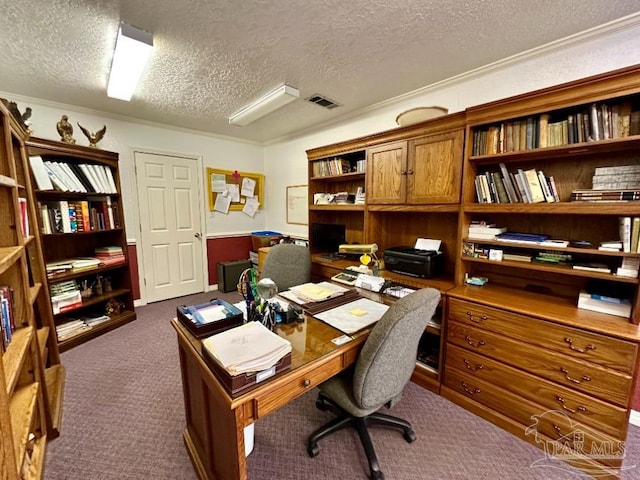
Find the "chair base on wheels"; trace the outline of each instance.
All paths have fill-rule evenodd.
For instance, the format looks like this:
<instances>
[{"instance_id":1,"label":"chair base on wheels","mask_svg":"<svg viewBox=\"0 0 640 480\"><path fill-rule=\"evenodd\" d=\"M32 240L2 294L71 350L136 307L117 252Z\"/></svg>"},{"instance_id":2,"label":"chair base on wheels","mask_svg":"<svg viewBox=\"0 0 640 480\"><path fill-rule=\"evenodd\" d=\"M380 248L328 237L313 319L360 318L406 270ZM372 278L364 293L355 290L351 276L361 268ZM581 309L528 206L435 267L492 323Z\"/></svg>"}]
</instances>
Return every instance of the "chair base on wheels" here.
<instances>
[{"instance_id":1,"label":"chair base on wheels","mask_svg":"<svg viewBox=\"0 0 640 480\"><path fill-rule=\"evenodd\" d=\"M370 478L374 480L384 480L384 475L380 468L375 450L368 431L368 425L378 425L395 428L402 430L403 436L408 443L412 443L417 438L409 422L396 417L376 412L364 417L357 417L353 416L341 408L330 398L321 392L316 402L317 408L321 410L331 409L337 412L339 416L313 432L308 439L307 452L310 457L315 457L319 452L317 442L323 438L337 431L350 426L354 427L357 431L365 452L370 468Z\"/></svg>"}]
</instances>

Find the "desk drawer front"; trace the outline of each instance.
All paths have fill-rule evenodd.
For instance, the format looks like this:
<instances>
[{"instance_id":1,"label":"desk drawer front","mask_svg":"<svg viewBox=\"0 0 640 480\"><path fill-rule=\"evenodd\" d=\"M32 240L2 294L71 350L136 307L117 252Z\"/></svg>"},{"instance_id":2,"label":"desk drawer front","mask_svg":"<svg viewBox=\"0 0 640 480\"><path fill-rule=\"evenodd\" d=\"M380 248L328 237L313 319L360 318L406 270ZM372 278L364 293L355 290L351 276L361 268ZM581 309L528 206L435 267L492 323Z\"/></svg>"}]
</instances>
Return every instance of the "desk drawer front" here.
<instances>
[{"instance_id":1,"label":"desk drawer front","mask_svg":"<svg viewBox=\"0 0 640 480\"><path fill-rule=\"evenodd\" d=\"M450 367L466 372L468 378L484 380L491 384L504 389L538 404L549 410L561 410L571 419L591 426L616 438L625 439L627 430L627 411L622 408L608 403L513 368L506 365L452 344L447 344L447 353L446 376Z\"/></svg>"},{"instance_id":2,"label":"desk drawer front","mask_svg":"<svg viewBox=\"0 0 640 480\"><path fill-rule=\"evenodd\" d=\"M613 402L624 407L627 406L631 389L631 376L554 352L550 351L490 332L462 324L452 320L448 324L448 341L469 350L508 364L553 381L572 389L579 390L588 394L592 394L603 400Z\"/></svg>"},{"instance_id":3,"label":"desk drawer front","mask_svg":"<svg viewBox=\"0 0 640 480\"><path fill-rule=\"evenodd\" d=\"M593 452L602 452L602 447L609 449L606 453L611 453L611 448L616 454L610 458L603 458L600 462L612 466L620 466L622 462L622 456L618 450L623 449L623 443L606 435L595 431L577 422L573 423L563 412L556 410L550 410L533 402L531 402L489 383L456 369L448 369L445 381L445 385L461 394L511 418L523 425L522 437L541 433L569 447L586 453ZM577 442L584 442L580 446Z\"/></svg>"},{"instance_id":4,"label":"desk drawer front","mask_svg":"<svg viewBox=\"0 0 640 480\"><path fill-rule=\"evenodd\" d=\"M308 372L297 375L289 379L287 383L256 397L254 401L254 410L256 413L256 418L260 418L287 404L293 399L309 391L324 381L338 373L343 369L343 361L342 357L337 357L322 365Z\"/></svg>"},{"instance_id":5,"label":"desk drawer front","mask_svg":"<svg viewBox=\"0 0 640 480\"><path fill-rule=\"evenodd\" d=\"M584 360L592 362L630 374L632 373L637 359L637 346L633 343L537 319L495 308L485 306L457 299L449 299L449 318L465 324L511 337L532 345L536 345Z\"/></svg>"}]
</instances>

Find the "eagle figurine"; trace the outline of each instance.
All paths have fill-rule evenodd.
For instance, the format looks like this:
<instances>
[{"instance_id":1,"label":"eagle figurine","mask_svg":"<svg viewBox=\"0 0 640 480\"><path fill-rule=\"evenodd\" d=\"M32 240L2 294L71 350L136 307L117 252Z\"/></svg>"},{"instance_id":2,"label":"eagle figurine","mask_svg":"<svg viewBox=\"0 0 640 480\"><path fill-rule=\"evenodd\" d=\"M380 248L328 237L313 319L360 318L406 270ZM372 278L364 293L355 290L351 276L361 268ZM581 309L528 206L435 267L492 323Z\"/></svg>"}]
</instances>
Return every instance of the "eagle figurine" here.
<instances>
[{"instance_id":1,"label":"eagle figurine","mask_svg":"<svg viewBox=\"0 0 640 480\"><path fill-rule=\"evenodd\" d=\"M96 147L96 145L104 136L106 132L106 125L101 129L94 133L92 133L85 128L78 122L77 123L82 132L87 138L89 141L89 147Z\"/></svg>"},{"instance_id":2,"label":"eagle figurine","mask_svg":"<svg viewBox=\"0 0 640 480\"><path fill-rule=\"evenodd\" d=\"M68 120L68 115L62 115L61 120L56 124L57 130L61 138L61 141L67 143L72 144L77 143L73 137L73 129L72 125Z\"/></svg>"}]
</instances>

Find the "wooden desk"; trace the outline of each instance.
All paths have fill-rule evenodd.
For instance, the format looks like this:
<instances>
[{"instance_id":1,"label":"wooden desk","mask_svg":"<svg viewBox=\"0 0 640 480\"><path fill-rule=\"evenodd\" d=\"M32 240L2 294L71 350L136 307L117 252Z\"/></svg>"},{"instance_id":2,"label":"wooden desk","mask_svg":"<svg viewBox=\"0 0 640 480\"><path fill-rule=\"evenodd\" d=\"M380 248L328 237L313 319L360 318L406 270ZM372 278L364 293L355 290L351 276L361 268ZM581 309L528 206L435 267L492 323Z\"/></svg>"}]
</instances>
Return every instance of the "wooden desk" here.
<instances>
[{"instance_id":1,"label":"wooden desk","mask_svg":"<svg viewBox=\"0 0 640 480\"><path fill-rule=\"evenodd\" d=\"M235 398L231 397L208 368L202 356L200 341L194 337L175 319L170 323L177 332L186 417L186 427L183 434L186 447L198 476L204 480L247 480L247 474L244 439L244 428L312 389L324 381L340 372L355 362L366 337L366 333L342 346L336 346L331 339L341 336L341 332L310 316L306 316L305 322L279 326L278 333L292 342L292 366L288 372L259 384L251 390Z\"/></svg>"}]
</instances>

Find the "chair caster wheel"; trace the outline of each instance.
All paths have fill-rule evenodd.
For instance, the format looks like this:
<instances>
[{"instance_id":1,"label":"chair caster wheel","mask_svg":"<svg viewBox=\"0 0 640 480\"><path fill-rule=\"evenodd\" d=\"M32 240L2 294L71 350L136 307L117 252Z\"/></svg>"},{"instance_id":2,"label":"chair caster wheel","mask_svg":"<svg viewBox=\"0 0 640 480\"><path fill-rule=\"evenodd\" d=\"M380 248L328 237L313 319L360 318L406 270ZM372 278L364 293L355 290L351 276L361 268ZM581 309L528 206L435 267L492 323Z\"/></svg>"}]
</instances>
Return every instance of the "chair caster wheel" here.
<instances>
[{"instance_id":1,"label":"chair caster wheel","mask_svg":"<svg viewBox=\"0 0 640 480\"><path fill-rule=\"evenodd\" d=\"M370 476L371 480L384 480L384 476L383 472L379 471L372 471Z\"/></svg>"},{"instance_id":2,"label":"chair caster wheel","mask_svg":"<svg viewBox=\"0 0 640 480\"><path fill-rule=\"evenodd\" d=\"M307 451L308 455L312 458L317 456L319 452L319 449L317 443L309 443L307 447Z\"/></svg>"},{"instance_id":3,"label":"chair caster wheel","mask_svg":"<svg viewBox=\"0 0 640 480\"><path fill-rule=\"evenodd\" d=\"M403 431L403 436L407 443L412 443L416 440L416 436L413 430L407 430Z\"/></svg>"},{"instance_id":4,"label":"chair caster wheel","mask_svg":"<svg viewBox=\"0 0 640 480\"><path fill-rule=\"evenodd\" d=\"M321 399L317 399L316 402L316 408L321 411L325 411L328 410L328 407L325 401Z\"/></svg>"}]
</instances>

